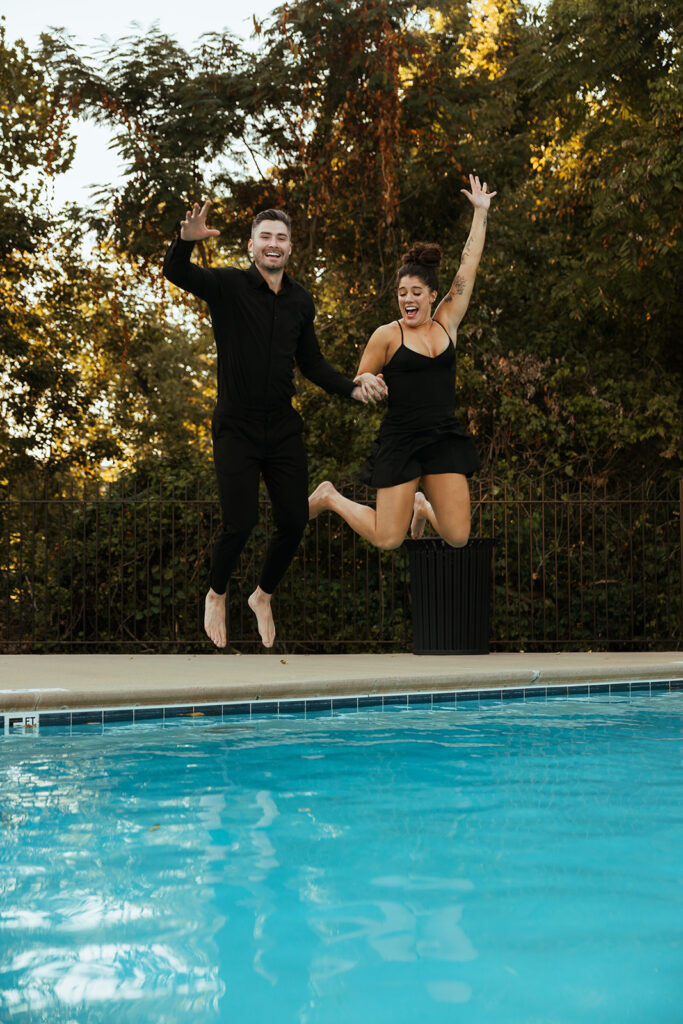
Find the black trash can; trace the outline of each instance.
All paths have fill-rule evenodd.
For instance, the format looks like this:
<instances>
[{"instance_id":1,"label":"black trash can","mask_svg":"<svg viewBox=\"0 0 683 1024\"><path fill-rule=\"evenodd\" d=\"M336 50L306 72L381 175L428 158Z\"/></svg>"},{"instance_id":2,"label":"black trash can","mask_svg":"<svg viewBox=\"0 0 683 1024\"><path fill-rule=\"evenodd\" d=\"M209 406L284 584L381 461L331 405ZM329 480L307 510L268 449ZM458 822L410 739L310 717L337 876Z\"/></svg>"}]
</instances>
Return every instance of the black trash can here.
<instances>
[{"instance_id":1,"label":"black trash can","mask_svg":"<svg viewBox=\"0 0 683 1024\"><path fill-rule=\"evenodd\" d=\"M409 551L413 632L413 649L415 654L489 654L489 622L491 579L492 539L472 538L464 548L453 548L439 537L405 541Z\"/></svg>"}]
</instances>

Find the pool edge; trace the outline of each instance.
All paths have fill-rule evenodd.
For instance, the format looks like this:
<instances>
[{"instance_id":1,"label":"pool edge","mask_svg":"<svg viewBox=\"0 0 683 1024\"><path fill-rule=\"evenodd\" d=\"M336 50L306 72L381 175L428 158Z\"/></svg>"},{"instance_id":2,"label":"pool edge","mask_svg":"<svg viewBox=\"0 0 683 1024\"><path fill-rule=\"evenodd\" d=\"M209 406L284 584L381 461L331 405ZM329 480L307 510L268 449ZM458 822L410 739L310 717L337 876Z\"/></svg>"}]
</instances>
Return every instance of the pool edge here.
<instances>
[{"instance_id":1,"label":"pool edge","mask_svg":"<svg viewBox=\"0 0 683 1024\"><path fill-rule=\"evenodd\" d=\"M424 693L492 689L517 690L535 686L595 685L683 678L683 655L679 652L583 652L566 654L515 653L478 656L418 656L409 654L293 655L283 656L135 655L0 655L0 713L78 711L90 709L145 708L321 699L388 696L405 693Z\"/></svg>"},{"instance_id":2,"label":"pool edge","mask_svg":"<svg viewBox=\"0 0 683 1024\"><path fill-rule=\"evenodd\" d=\"M523 702L575 697L652 695L656 693L677 692L683 689L683 678L668 680L601 681L554 685L532 685L524 687L503 686L430 691L412 691L378 694L340 694L335 696L212 703L203 705L189 704L146 706L77 708L58 711L5 711L0 713L0 737L20 733L37 733L46 729L63 733L100 731L113 726L155 721L164 725L172 720L216 718L222 721L267 716L279 718L292 714L315 715L330 715L368 710L435 707L477 707L483 702L488 704L515 701Z\"/></svg>"}]
</instances>

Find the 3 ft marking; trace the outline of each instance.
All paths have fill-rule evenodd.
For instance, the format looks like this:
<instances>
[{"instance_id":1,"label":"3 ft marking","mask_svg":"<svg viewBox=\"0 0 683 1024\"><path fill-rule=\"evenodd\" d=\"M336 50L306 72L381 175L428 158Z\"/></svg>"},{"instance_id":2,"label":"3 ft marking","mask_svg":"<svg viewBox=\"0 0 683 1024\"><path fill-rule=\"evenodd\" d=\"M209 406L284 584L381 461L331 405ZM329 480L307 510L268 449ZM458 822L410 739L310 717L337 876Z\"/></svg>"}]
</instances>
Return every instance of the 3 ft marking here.
<instances>
[{"instance_id":1,"label":"3 ft marking","mask_svg":"<svg viewBox=\"0 0 683 1024\"><path fill-rule=\"evenodd\" d=\"M39 713L30 713L26 714L6 712L4 718L4 731L5 735L27 733L36 735L39 731Z\"/></svg>"}]
</instances>

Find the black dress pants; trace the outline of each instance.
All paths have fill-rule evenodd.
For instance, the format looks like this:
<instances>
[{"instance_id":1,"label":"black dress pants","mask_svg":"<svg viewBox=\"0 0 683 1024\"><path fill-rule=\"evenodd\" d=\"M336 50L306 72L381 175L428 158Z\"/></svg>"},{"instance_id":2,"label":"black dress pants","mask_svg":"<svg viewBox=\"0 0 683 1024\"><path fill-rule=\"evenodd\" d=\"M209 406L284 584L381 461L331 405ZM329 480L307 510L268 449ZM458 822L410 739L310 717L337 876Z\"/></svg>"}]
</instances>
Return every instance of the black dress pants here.
<instances>
[{"instance_id":1,"label":"black dress pants","mask_svg":"<svg viewBox=\"0 0 683 1024\"><path fill-rule=\"evenodd\" d=\"M215 593L223 594L243 548L258 519L259 479L263 477L272 502L275 530L267 551L259 585L267 593L272 594L292 560L308 522L308 482L307 459L302 437L303 421L291 405L277 411L259 412L232 408L228 411L215 411L212 422L213 451L222 513L222 530L213 548L210 584Z\"/></svg>"}]
</instances>

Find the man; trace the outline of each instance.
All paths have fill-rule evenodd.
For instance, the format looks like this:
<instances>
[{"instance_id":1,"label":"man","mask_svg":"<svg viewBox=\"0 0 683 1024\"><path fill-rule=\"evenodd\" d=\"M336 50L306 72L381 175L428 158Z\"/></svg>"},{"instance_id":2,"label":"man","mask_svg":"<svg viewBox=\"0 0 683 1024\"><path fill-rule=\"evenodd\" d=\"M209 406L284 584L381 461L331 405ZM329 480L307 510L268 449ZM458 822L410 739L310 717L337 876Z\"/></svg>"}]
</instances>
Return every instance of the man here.
<instances>
[{"instance_id":1,"label":"man","mask_svg":"<svg viewBox=\"0 0 683 1024\"><path fill-rule=\"evenodd\" d=\"M205 631L219 649L226 646L225 604L227 583L258 516L258 481L262 474L272 502L276 529L267 551L258 586L248 599L264 646L271 647L276 637L270 598L294 556L309 517L307 460L302 438L303 421L291 404L295 362L306 377L330 393L366 402L383 398L387 390L381 378L367 373L353 383L334 369L321 355L313 325L315 310L311 295L284 272L292 249L289 215L280 210L267 210L256 215L247 249L254 260L248 271L236 268L203 268L189 261L194 243L220 234L206 225L211 202L206 201L201 208L196 202L181 223L180 237L171 244L164 261L164 275L173 283L208 302L218 354L218 397L212 420L213 451L222 513L222 529L212 553L210 584L205 603Z\"/></svg>"}]
</instances>

